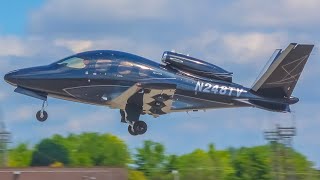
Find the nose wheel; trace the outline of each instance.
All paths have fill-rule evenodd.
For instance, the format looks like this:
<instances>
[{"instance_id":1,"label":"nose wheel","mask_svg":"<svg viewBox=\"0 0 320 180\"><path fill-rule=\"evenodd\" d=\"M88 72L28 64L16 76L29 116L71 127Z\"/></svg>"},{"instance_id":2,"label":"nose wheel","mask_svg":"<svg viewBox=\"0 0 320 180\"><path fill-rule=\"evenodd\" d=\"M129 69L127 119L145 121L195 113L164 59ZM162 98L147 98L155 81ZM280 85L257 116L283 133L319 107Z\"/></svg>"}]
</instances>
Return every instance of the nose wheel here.
<instances>
[{"instance_id":1,"label":"nose wheel","mask_svg":"<svg viewBox=\"0 0 320 180\"><path fill-rule=\"evenodd\" d=\"M46 121L48 117L48 113L46 111L42 110L41 110L36 113L36 117L38 121L42 122Z\"/></svg>"},{"instance_id":2,"label":"nose wheel","mask_svg":"<svg viewBox=\"0 0 320 180\"><path fill-rule=\"evenodd\" d=\"M43 122L47 120L48 116L48 114L45 110L45 106L47 106L47 101L43 101L42 107L41 110L40 110L36 113L36 117L38 121Z\"/></svg>"}]
</instances>

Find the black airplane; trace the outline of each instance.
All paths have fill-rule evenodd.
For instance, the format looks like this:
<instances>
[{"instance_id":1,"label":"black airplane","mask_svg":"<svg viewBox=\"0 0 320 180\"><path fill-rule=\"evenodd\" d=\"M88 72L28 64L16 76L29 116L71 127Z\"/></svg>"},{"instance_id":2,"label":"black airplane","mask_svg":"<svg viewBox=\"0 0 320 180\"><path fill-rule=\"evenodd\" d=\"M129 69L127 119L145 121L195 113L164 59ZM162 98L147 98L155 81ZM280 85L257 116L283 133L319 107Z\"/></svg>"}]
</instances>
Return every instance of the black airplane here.
<instances>
[{"instance_id":1,"label":"black airplane","mask_svg":"<svg viewBox=\"0 0 320 180\"><path fill-rule=\"evenodd\" d=\"M271 111L282 112L290 112L290 105L299 102L298 98L291 96L297 82L314 46L312 45L291 43L285 50L276 50L267 69L251 88L247 88L232 82L232 73L210 63L179 53L167 51L163 53L161 64L139 56L123 52L108 50L89 51L76 54L49 65L16 70L5 75L5 81L16 87L15 92L43 100L42 109L36 113L36 118L42 122L48 118L48 114L45 110L48 96L78 102L104 106L120 109L121 122L129 124L128 130L131 135L137 135L144 134L147 130L147 124L139 119L141 115L147 114L157 117L164 114L175 112L183 112L222 108L249 107L255 107Z\"/></svg>"}]
</instances>

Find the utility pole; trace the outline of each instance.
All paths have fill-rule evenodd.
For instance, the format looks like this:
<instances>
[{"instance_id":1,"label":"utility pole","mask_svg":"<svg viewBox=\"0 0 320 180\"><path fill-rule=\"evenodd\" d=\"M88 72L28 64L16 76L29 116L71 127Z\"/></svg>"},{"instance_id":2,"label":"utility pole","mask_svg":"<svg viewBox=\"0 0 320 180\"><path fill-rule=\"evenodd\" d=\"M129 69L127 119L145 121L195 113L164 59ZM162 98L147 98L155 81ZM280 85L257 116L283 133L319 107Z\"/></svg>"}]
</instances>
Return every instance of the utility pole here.
<instances>
[{"instance_id":1,"label":"utility pole","mask_svg":"<svg viewBox=\"0 0 320 180\"><path fill-rule=\"evenodd\" d=\"M274 176L275 180L280 180L282 176L281 177L282 172L280 171L285 170L285 179L287 179L294 180L295 178L294 172L294 168L292 165L288 164L286 160L290 157L289 153L292 148L292 145L293 137L296 136L296 129L294 126L290 127L282 127L276 124L276 128L272 130L268 131L264 131L264 137L270 144L273 152L271 153L273 154L272 161L272 172L274 172ZM283 162L280 162L281 158L282 156Z\"/></svg>"}]
</instances>

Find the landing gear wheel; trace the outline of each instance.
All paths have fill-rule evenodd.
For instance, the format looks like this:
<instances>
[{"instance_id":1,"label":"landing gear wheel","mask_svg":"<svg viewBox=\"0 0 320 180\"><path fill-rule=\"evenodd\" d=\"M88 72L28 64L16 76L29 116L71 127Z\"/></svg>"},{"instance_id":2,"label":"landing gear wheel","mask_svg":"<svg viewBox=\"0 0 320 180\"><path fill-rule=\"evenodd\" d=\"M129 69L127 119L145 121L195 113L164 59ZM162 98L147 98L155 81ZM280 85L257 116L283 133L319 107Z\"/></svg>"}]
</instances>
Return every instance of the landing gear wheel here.
<instances>
[{"instance_id":1,"label":"landing gear wheel","mask_svg":"<svg viewBox=\"0 0 320 180\"><path fill-rule=\"evenodd\" d=\"M143 121L138 121L134 123L133 128L134 132L135 132L141 135L145 133L147 130L147 124Z\"/></svg>"},{"instance_id":2,"label":"landing gear wheel","mask_svg":"<svg viewBox=\"0 0 320 180\"><path fill-rule=\"evenodd\" d=\"M133 130L131 125L128 126L128 131L130 135L134 136L138 135L138 133L134 131Z\"/></svg>"},{"instance_id":3,"label":"landing gear wheel","mask_svg":"<svg viewBox=\"0 0 320 180\"><path fill-rule=\"evenodd\" d=\"M48 117L48 113L45 111L40 111L42 110L39 111L36 113L36 117L38 121L42 122L46 121Z\"/></svg>"}]
</instances>

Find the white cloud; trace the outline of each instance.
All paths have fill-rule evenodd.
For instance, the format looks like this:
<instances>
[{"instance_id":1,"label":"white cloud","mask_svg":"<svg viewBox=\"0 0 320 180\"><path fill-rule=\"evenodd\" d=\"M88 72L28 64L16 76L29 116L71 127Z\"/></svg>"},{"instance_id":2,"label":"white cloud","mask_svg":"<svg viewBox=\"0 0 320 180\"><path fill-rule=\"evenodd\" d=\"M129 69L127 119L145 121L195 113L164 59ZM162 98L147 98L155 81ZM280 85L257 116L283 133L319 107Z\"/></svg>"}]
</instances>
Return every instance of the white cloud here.
<instances>
[{"instance_id":1,"label":"white cloud","mask_svg":"<svg viewBox=\"0 0 320 180\"><path fill-rule=\"evenodd\" d=\"M5 58L1 58L0 61L0 69L1 75L5 75L3 74L13 69L11 64L10 60Z\"/></svg>"},{"instance_id":2,"label":"white cloud","mask_svg":"<svg viewBox=\"0 0 320 180\"><path fill-rule=\"evenodd\" d=\"M92 41L86 40L68 40L62 39L58 39L54 41L54 44L57 46L59 46L67 48L73 52L73 53L77 53L90 49L92 46Z\"/></svg>"},{"instance_id":3,"label":"white cloud","mask_svg":"<svg viewBox=\"0 0 320 180\"><path fill-rule=\"evenodd\" d=\"M117 50L129 52L137 54L143 56L151 58L155 58L159 59L161 55L162 51L162 49L155 44L146 42L140 42L138 46L136 42L137 41L127 38L122 37L118 37L114 36L116 37L105 37L98 39L90 38L92 39L58 39L53 42L56 46L62 47L67 49L73 52L73 53L77 53L89 50L106 49Z\"/></svg>"},{"instance_id":4,"label":"white cloud","mask_svg":"<svg viewBox=\"0 0 320 180\"><path fill-rule=\"evenodd\" d=\"M278 32L273 33L251 32L246 32L242 33L238 32L220 32L212 30L204 31L197 35L186 40L180 42L177 46L184 51L189 52L194 52L198 54L202 54L203 57L208 58L205 60L209 61L213 59L214 62L222 62L229 61L238 64L257 64L261 67L261 61L266 62L268 58L272 55L272 53L275 49L284 48L287 44L288 40L288 36L286 33Z\"/></svg>"},{"instance_id":5,"label":"white cloud","mask_svg":"<svg viewBox=\"0 0 320 180\"><path fill-rule=\"evenodd\" d=\"M159 59L164 48L160 47L177 48L190 54L198 55L208 61L221 62L226 61L239 64L256 64L260 67L262 62L266 62L276 48L285 48L291 35L284 27L299 26L303 23L311 24L311 20L315 19L316 8L319 2L315 0L309 0L302 2L297 0L265 1L243 0L223 3L210 1L204 3L161 0L157 1L140 0L136 1L123 0L117 1L113 0L109 1L97 0L90 1L80 0L76 1L50 0L32 13L30 21L31 32L58 35L60 36L54 40L54 45L68 49L73 53L93 49L117 49L131 52ZM294 35L294 40L311 39L301 33ZM265 26L272 27L278 26L283 27L262 32L258 29ZM253 27L259 27L246 32L245 28L237 32L238 27ZM157 24L158 29L151 29ZM234 30L229 30L231 25ZM222 23L223 28L218 27ZM154 35L143 35L150 33Z\"/></svg>"},{"instance_id":6,"label":"white cloud","mask_svg":"<svg viewBox=\"0 0 320 180\"><path fill-rule=\"evenodd\" d=\"M211 129L210 128L207 123L201 123L202 121L199 123L198 121L197 123L194 121L186 121L179 125L178 129L182 130L183 132L196 133L204 133Z\"/></svg>"},{"instance_id":7,"label":"white cloud","mask_svg":"<svg viewBox=\"0 0 320 180\"><path fill-rule=\"evenodd\" d=\"M154 59L160 59L162 54L163 50L157 43L158 42L151 43L153 42L146 42L142 41L138 43L133 39L121 37L105 37L105 38L97 40L92 40L92 48L95 49L110 49L123 51L132 53L143 56L144 57Z\"/></svg>"},{"instance_id":8,"label":"white cloud","mask_svg":"<svg viewBox=\"0 0 320 180\"><path fill-rule=\"evenodd\" d=\"M13 35L6 36L6 35L1 36L0 34L0 57L4 58L5 57L22 57L26 58L35 57L39 55L43 56L47 56L53 54L53 52L57 52L58 47L57 44L53 43L53 40L44 36L38 36L28 35L24 37Z\"/></svg>"},{"instance_id":9,"label":"white cloud","mask_svg":"<svg viewBox=\"0 0 320 180\"><path fill-rule=\"evenodd\" d=\"M90 132L90 131L94 132L98 132L113 131L115 124L119 122L115 116L115 112L107 109L104 107L89 107L93 109L81 112L77 109L82 106L89 106L87 105L80 105L76 106L75 105L76 109L68 107L67 105L63 105L60 107L55 104L53 108L48 108L48 111L51 115L49 120L45 126L39 128L39 133L45 135L49 134L50 135L60 133L60 134L73 133Z\"/></svg>"},{"instance_id":10,"label":"white cloud","mask_svg":"<svg viewBox=\"0 0 320 180\"><path fill-rule=\"evenodd\" d=\"M279 28L280 27L294 27L301 26L301 28L305 28L304 26L312 27L319 18L318 8L320 5L320 1L316 0L307 0L303 1L297 0L285 0L275 1L276 0L267 1L245 0L235 1L235 2L228 6L223 10L226 15L229 22L251 27L270 27L270 26Z\"/></svg>"},{"instance_id":11,"label":"white cloud","mask_svg":"<svg viewBox=\"0 0 320 180\"><path fill-rule=\"evenodd\" d=\"M80 116L76 116L69 118L68 119L65 125L62 125L70 132L77 132L92 131L96 131L94 130L99 129L102 127L112 127L115 122L115 120L116 118L106 110L104 111L99 110L101 111L96 110L98 111L92 112L92 113Z\"/></svg>"},{"instance_id":12,"label":"white cloud","mask_svg":"<svg viewBox=\"0 0 320 180\"><path fill-rule=\"evenodd\" d=\"M82 0L71 0L67 1L61 0L48 0L43 5L33 11L29 19L29 32L36 34L55 35L62 37L76 37L79 35L89 37L114 34L121 34L125 36L130 35L134 36L139 35L144 39L144 35L153 33L157 31L155 38L159 39L160 35L163 34L168 38L168 36L177 36L182 35L184 31L191 29L195 29L194 23L207 24L206 18L214 18L213 13L218 7L219 2L212 2L207 0L207 2L186 1L180 0L173 1L165 0L138 0L134 1L126 0L94 0L90 1Z\"/></svg>"},{"instance_id":13,"label":"white cloud","mask_svg":"<svg viewBox=\"0 0 320 180\"><path fill-rule=\"evenodd\" d=\"M197 33L198 34L192 37L187 37L189 38L184 40L180 42L179 41L178 47L184 50L188 49L205 50L206 50L213 47L214 44L219 42L221 38L221 33L214 30L208 30L204 31Z\"/></svg>"},{"instance_id":14,"label":"white cloud","mask_svg":"<svg viewBox=\"0 0 320 180\"><path fill-rule=\"evenodd\" d=\"M89 1L83 0L71 0L67 1L61 0L49 0L40 10L36 12L32 15L32 19L36 21L38 20L43 21L47 16L60 18L64 17L72 19L72 18L76 21L83 19L84 20L90 19L94 17L96 20L100 20L112 18L123 19L134 19L157 18L165 16L167 14L162 13L166 6L169 1L165 0L158 1L140 0L133 1L125 0L111 0L107 1L101 0L93 0Z\"/></svg>"},{"instance_id":15,"label":"white cloud","mask_svg":"<svg viewBox=\"0 0 320 180\"><path fill-rule=\"evenodd\" d=\"M39 109L34 107L36 106L32 105L24 105L22 106L16 107L10 111L6 112L6 116L8 120L8 123L11 124L20 123L30 119L34 117L35 118L36 109L37 110Z\"/></svg>"},{"instance_id":16,"label":"white cloud","mask_svg":"<svg viewBox=\"0 0 320 180\"><path fill-rule=\"evenodd\" d=\"M258 59L262 59L264 61L271 56L271 51L280 48L286 48L280 46L286 44L283 42L287 42L287 35L283 33L265 33L253 32L251 33L236 33L226 34L223 38L223 42L226 47L226 52L231 53L236 62L242 63L246 63L257 62L259 65L261 61Z\"/></svg>"},{"instance_id":17,"label":"white cloud","mask_svg":"<svg viewBox=\"0 0 320 180\"><path fill-rule=\"evenodd\" d=\"M28 49L25 45L23 41L19 38L15 36L0 36L0 56L24 56L29 54Z\"/></svg>"},{"instance_id":18,"label":"white cloud","mask_svg":"<svg viewBox=\"0 0 320 180\"><path fill-rule=\"evenodd\" d=\"M173 1L165 0L156 0L152 1L146 0L138 0L134 1L126 0L94 0L90 1L82 0L71 0L67 1L61 0L49 0L42 6L31 14L30 23L31 32L53 33L61 31L61 34L76 34L80 32L103 32L118 26L118 31L128 32L136 24L143 26L142 31L147 31L150 26L158 24L161 30L175 32L178 36L181 31L198 30L203 31L205 28L219 26L223 29L242 27L249 28L255 27L256 28L274 28L284 30L289 27L293 27L297 29L314 28L319 17L318 8L320 4L319 0L307 0L303 1L297 0L282 0L278 1L274 0L269 1L255 0L243 0L227 2L211 1L204 1L200 2L192 1L188 2L180 0ZM145 21L157 22L154 24L146 25Z\"/></svg>"},{"instance_id":19,"label":"white cloud","mask_svg":"<svg viewBox=\"0 0 320 180\"><path fill-rule=\"evenodd\" d=\"M254 62L259 63L263 60L264 63L276 48L285 48L286 43L288 38L287 34L279 32L273 33L250 32L240 33L226 33L213 30L208 30L202 32L197 35L181 41L177 41L176 46L172 45L170 46L179 48L175 50L186 52L195 52L195 54L200 54L209 61L214 59L214 62L222 62L228 60L238 64L246 64ZM88 50L101 49L112 49L130 52L153 59L160 59L161 54L165 49L158 42L148 42L142 41L137 44L136 40L129 37L111 36L105 36L97 39L95 38L66 38L48 39L44 37L37 37L21 38L13 36L9 38L0 36L0 40L2 38L6 41L0 41L0 48L5 46L10 50L6 52L0 50L0 56L10 56L33 57L40 54L44 56L52 57L52 53L60 54L64 50L70 51L70 53L76 53ZM0 62L6 67L11 64L4 60ZM7 46L5 45L9 42Z\"/></svg>"},{"instance_id":20,"label":"white cloud","mask_svg":"<svg viewBox=\"0 0 320 180\"><path fill-rule=\"evenodd\" d=\"M0 91L0 101L1 101L5 100L8 96L7 93L3 92L5 91Z\"/></svg>"}]
</instances>

